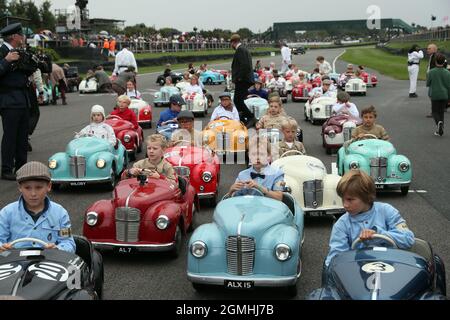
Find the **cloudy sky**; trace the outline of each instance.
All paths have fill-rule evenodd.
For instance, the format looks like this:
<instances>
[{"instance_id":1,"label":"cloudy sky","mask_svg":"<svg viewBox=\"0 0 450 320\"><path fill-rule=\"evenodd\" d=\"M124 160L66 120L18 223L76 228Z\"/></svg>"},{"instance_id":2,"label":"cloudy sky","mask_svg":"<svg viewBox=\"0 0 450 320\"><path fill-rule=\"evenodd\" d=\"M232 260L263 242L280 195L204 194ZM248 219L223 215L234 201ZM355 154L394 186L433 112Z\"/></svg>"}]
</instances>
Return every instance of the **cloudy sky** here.
<instances>
[{"instance_id":1,"label":"cloudy sky","mask_svg":"<svg viewBox=\"0 0 450 320\"><path fill-rule=\"evenodd\" d=\"M381 18L399 18L410 24L414 23L430 27L432 14L438 17L433 26L450 24L449 20L444 20L446 16L450 16L450 0L350 0L283 0L279 1L269 0L126 0L90 0L88 6L91 18L109 18L126 20L126 26L141 23L158 28L167 27L173 27L182 31L191 31L195 25L200 29L209 29L218 28L236 30L241 27L249 27L253 32L264 31L275 22L315 21L328 20L366 19L371 15L367 13L368 7L374 5L380 8ZM74 4L76 0L52 0L54 9L67 7ZM42 0L35 0L36 5L41 5Z\"/></svg>"}]
</instances>

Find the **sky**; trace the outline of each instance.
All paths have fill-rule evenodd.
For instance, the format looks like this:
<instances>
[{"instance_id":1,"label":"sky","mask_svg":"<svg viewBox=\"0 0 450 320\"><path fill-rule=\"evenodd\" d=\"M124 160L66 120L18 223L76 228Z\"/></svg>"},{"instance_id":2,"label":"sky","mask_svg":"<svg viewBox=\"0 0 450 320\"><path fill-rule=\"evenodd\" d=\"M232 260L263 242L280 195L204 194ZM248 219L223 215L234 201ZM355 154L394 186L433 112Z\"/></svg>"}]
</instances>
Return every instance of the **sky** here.
<instances>
[{"instance_id":1,"label":"sky","mask_svg":"<svg viewBox=\"0 0 450 320\"><path fill-rule=\"evenodd\" d=\"M449 20L443 20L450 15L450 0L349 0L320 0L320 4L314 7L319 1L309 0L284 0L280 1L268 0L131 0L124 1L99 0L90 0L88 6L91 18L108 18L126 20L125 25L133 25L139 23L144 23L149 26L154 26L158 29L165 27L172 27L182 31L191 31L195 25L198 29L210 30L216 28L235 30L245 26L254 32L262 32L266 30L276 22L289 22L339 20L368 19L371 14L366 10L373 5L378 6L381 18L398 18L410 24L414 23L429 27L432 26L431 15L435 15L437 19L433 22L433 26L450 24ZM54 9L62 9L74 4L76 0L51 0ZM36 5L40 5L43 0L35 0Z\"/></svg>"}]
</instances>

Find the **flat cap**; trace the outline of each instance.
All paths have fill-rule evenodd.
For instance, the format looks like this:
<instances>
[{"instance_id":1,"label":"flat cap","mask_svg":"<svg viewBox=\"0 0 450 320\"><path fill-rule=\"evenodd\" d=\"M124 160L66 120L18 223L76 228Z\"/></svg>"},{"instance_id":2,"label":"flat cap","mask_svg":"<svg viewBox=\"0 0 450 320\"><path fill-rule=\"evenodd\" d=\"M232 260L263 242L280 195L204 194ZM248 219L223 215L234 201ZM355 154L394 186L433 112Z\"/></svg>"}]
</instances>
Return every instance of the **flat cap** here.
<instances>
[{"instance_id":1,"label":"flat cap","mask_svg":"<svg viewBox=\"0 0 450 320\"><path fill-rule=\"evenodd\" d=\"M194 119L194 115L191 111L185 110L182 111L178 114L177 119L192 119L192 120Z\"/></svg>"},{"instance_id":2,"label":"flat cap","mask_svg":"<svg viewBox=\"0 0 450 320\"><path fill-rule=\"evenodd\" d=\"M16 179L19 184L26 181L35 180L42 180L50 182L51 178L49 170L44 164L40 162L33 161L27 163L20 168L16 173Z\"/></svg>"},{"instance_id":3,"label":"flat cap","mask_svg":"<svg viewBox=\"0 0 450 320\"><path fill-rule=\"evenodd\" d=\"M241 39L239 34L233 34L230 39L230 42L236 41L240 41Z\"/></svg>"},{"instance_id":4,"label":"flat cap","mask_svg":"<svg viewBox=\"0 0 450 320\"><path fill-rule=\"evenodd\" d=\"M0 31L0 34L4 37L15 34L19 34L22 35L23 33L23 31L21 23L14 23L9 25L8 25Z\"/></svg>"},{"instance_id":5,"label":"flat cap","mask_svg":"<svg viewBox=\"0 0 450 320\"><path fill-rule=\"evenodd\" d=\"M219 95L219 99L224 98L230 98L231 100L231 94L228 92L224 92Z\"/></svg>"},{"instance_id":6,"label":"flat cap","mask_svg":"<svg viewBox=\"0 0 450 320\"><path fill-rule=\"evenodd\" d=\"M169 100L171 104L181 105L185 105L186 104L184 100L181 96L177 94L178 95L172 95Z\"/></svg>"}]
</instances>

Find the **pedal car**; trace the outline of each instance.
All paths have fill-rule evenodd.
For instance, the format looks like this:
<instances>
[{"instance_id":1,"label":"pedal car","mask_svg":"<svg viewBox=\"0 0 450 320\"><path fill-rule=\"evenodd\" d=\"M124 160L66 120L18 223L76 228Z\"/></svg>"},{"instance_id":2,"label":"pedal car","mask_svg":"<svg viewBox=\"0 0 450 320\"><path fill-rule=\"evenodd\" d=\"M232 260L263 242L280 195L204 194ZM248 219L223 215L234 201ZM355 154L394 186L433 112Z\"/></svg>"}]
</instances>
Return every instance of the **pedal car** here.
<instances>
[{"instance_id":1,"label":"pedal car","mask_svg":"<svg viewBox=\"0 0 450 320\"><path fill-rule=\"evenodd\" d=\"M109 124L114 130L116 138L120 140L122 144L125 148L128 153L128 157L132 160L136 160L136 153L140 153L142 150L144 136L142 128L139 126L136 130L132 123L119 117L119 116L110 115L106 117L105 123Z\"/></svg>"},{"instance_id":2,"label":"pedal car","mask_svg":"<svg viewBox=\"0 0 450 320\"><path fill-rule=\"evenodd\" d=\"M91 243L83 237L74 236L76 247L76 254L54 249L45 249L33 246L17 248L0 253L0 295L16 297L28 300L96 300L102 298L104 273L102 256L92 248ZM20 243L34 243L44 246L48 244L40 239L28 238L22 238L12 242L13 247Z\"/></svg>"},{"instance_id":3,"label":"pedal car","mask_svg":"<svg viewBox=\"0 0 450 320\"><path fill-rule=\"evenodd\" d=\"M225 82L225 77L221 73L212 71L211 70L207 70L201 74L199 80L204 84L210 85L217 84L221 84Z\"/></svg>"},{"instance_id":4,"label":"pedal car","mask_svg":"<svg viewBox=\"0 0 450 320\"><path fill-rule=\"evenodd\" d=\"M158 126L156 130L158 134L160 134L164 136L170 141L173 133L174 132L179 129L179 125L174 119L174 121L163 126Z\"/></svg>"},{"instance_id":5,"label":"pedal car","mask_svg":"<svg viewBox=\"0 0 450 320\"><path fill-rule=\"evenodd\" d=\"M68 69L64 69L65 74L67 82L68 92L75 92L79 89L79 85L82 79L79 75L78 71L78 67L69 67Z\"/></svg>"},{"instance_id":6,"label":"pedal car","mask_svg":"<svg viewBox=\"0 0 450 320\"><path fill-rule=\"evenodd\" d=\"M253 97L246 99L244 102L250 112L252 112L257 120L259 120L266 114L268 109L269 109L269 104L267 100L260 97Z\"/></svg>"},{"instance_id":7,"label":"pedal car","mask_svg":"<svg viewBox=\"0 0 450 320\"><path fill-rule=\"evenodd\" d=\"M280 156L280 158L272 163L274 167L279 168L284 172L286 185L295 199L306 215L311 216L338 215L345 213L345 209L343 207L341 198L337 195L336 188L341 177L335 174L328 174L325 165L318 159L313 157L302 155L298 150L291 150Z\"/></svg>"},{"instance_id":8,"label":"pedal car","mask_svg":"<svg viewBox=\"0 0 450 320\"><path fill-rule=\"evenodd\" d=\"M203 143L213 150L219 156L224 156L233 155L240 159L245 159L248 146L248 131L244 124L235 120L232 120L226 117L221 117L221 119L210 122L204 130L203 133Z\"/></svg>"},{"instance_id":9,"label":"pedal car","mask_svg":"<svg viewBox=\"0 0 450 320\"><path fill-rule=\"evenodd\" d=\"M365 82L362 79L358 78L351 78L346 82L345 87L345 91L351 95L360 94L365 96L367 92L367 86Z\"/></svg>"},{"instance_id":10,"label":"pedal car","mask_svg":"<svg viewBox=\"0 0 450 320\"><path fill-rule=\"evenodd\" d=\"M40 105L49 105L51 100L52 100L52 86L49 84L43 86L43 98L41 103L38 104ZM60 96L58 89L56 86L57 98L61 97ZM39 97L39 92L37 88L36 91L36 96Z\"/></svg>"},{"instance_id":11,"label":"pedal car","mask_svg":"<svg viewBox=\"0 0 450 320\"><path fill-rule=\"evenodd\" d=\"M120 140L114 148L107 140L87 135L73 140L67 146L65 152L56 153L48 159L48 165L51 174L53 187L55 189L64 184L75 186L84 186L88 184L106 184L112 191L118 178L128 163L127 152Z\"/></svg>"},{"instance_id":12,"label":"pedal car","mask_svg":"<svg viewBox=\"0 0 450 320\"><path fill-rule=\"evenodd\" d=\"M191 111L195 114L197 114L201 116L206 116L208 112L208 107L209 105L207 97L205 95L196 93L188 94L187 93L183 95L183 99L185 100L186 104L182 106L182 110L187 110Z\"/></svg>"},{"instance_id":13,"label":"pedal car","mask_svg":"<svg viewBox=\"0 0 450 320\"><path fill-rule=\"evenodd\" d=\"M338 167L339 175L343 175L350 170L355 169L363 170L372 177L375 182L377 189L385 189L400 188L402 194L407 196L412 177L412 169L410 160L406 157L402 155L398 155L395 148L389 141L379 140L373 135L367 134L362 138L356 139L347 147L340 148L338 152L338 159L337 163Z\"/></svg>"},{"instance_id":14,"label":"pedal car","mask_svg":"<svg viewBox=\"0 0 450 320\"><path fill-rule=\"evenodd\" d=\"M79 93L83 94L86 93L95 93L97 92L99 87L98 82L96 79L97 78L91 78L87 80L85 79L80 82L78 89Z\"/></svg>"},{"instance_id":15,"label":"pedal car","mask_svg":"<svg viewBox=\"0 0 450 320\"><path fill-rule=\"evenodd\" d=\"M170 251L174 256L178 255L183 245L183 236L191 226L193 215L195 211L195 190L186 179L179 177L179 186L175 185L163 176L159 179L149 178L144 174L136 178L122 180L113 191L113 199L97 201L86 210L83 227L83 235L90 240L95 248L102 250L112 250L122 253L127 253L151 251Z\"/></svg>"},{"instance_id":16,"label":"pedal car","mask_svg":"<svg viewBox=\"0 0 450 320\"><path fill-rule=\"evenodd\" d=\"M177 82L182 80L183 78L183 74L178 72L172 72L171 71L170 76L172 79L172 83L175 85ZM160 86L164 86L166 82L165 80L166 76L163 74L157 77L156 83L160 85Z\"/></svg>"},{"instance_id":17,"label":"pedal car","mask_svg":"<svg viewBox=\"0 0 450 320\"><path fill-rule=\"evenodd\" d=\"M361 75L361 77L368 87L376 87L378 83L378 79L377 79L376 75L371 74L373 75L366 73L368 72L362 72Z\"/></svg>"},{"instance_id":18,"label":"pedal car","mask_svg":"<svg viewBox=\"0 0 450 320\"><path fill-rule=\"evenodd\" d=\"M175 142L175 146L167 149L164 156L165 160L171 163L178 175L187 177L194 188L197 196L199 200L205 199L210 206L215 206L217 200L220 177L220 163L218 157L210 150L206 148L195 147L191 146L189 141L180 140Z\"/></svg>"},{"instance_id":19,"label":"pedal car","mask_svg":"<svg viewBox=\"0 0 450 320\"><path fill-rule=\"evenodd\" d=\"M283 103L287 103L288 95L288 93L284 85L283 87L282 87L277 86L269 88L269 92L274 93L278 93Z\"/></svg>"},{"instance_id":20,"label":"pedal car","mask_svg":"<svg viewBox=\"0 0 450 320\"><path fill-rule=\"evenodd\" d=\"M139 99L131 99L131 103L129 107L136 115L139 125L144 128L151 128L152 126L152 109L150 105L150 104L143 100Z\"/></svg>"},{"instance_id":21,"label":"pedal car","mask_svg":"<svg viewBox=\"0 0 450 320\"><path fill-rule=\"evenodd\" d=\"M311 124L315 124L319 121L324 121L331 117L332 113L332 109L333 105L337 103L337 97L330 97L322 96L311 100L313 101L309 101L305 104L304 111L304 116L306 121L310 120Z\"/></svg>"},{"instance_id":22,"label":"pedal car","mask_svg":"<svg viewBox=\"0 0 450 320\"><path fill-rule=\"evenodd\" d=\"M219 73L224 76L225 80L228 77L229 73L229 71L227 70L221 70L211 69L212 72L216 72Z\"/></svg>"},{"instance_id":23,"label":"pedal car","mask_svg":"<svg viewBox=\"0 0 450 320\"><path fill-rule=\"evenodd\" d=\"M322 276L322 287L313 291L309 296L308 300L446 300L446 285L444 264L440 257L434 253L429 243L416 237L414 246L409 250L398 249L394 241L386 235L375 234L373 240L362 242L359 238L354 242L350 251L343 252L333 258L328 268L324 268ZM382 242L382 247L376 242Z\"/></svg>"},{"instance_id":24,"label":"pedal car","mask_svg":"<svg viewBox=\"0 0 450 320\"><path fill-rule=\"evenodd\" d=\"M305 101L309 99L309 93L312 89L312 84L308 83L308 84L301 83L297 85L292 89L291 98L292 98L292 102L303 101Z\"/></svg>"},{"instance_id":25,"label":"pedal car","mask_svg":"<svg viewBox=\"0 0 450 320\"><path fill-rule=\"evenodd\" d=\"M214 285L229 289L249 290L258 287L287 287L289 295L297 295L297 290L296 286L302 270L301 254L304 235L304 221L303 212L294 199L288 194L284 194L283 201L274 200L263 196L261 192L254 189L244 189L251 195L237 196L222 200L215 209L212 223L202 225L195 230L190 239L188 257L187 276L196 290L201 290L206 285ZM243 194L237 191L235 195Z\"/></svg>"},{"instance_id":26,"label":"pedal car","mask_svg":"<svg viewBox=\"0 0 450 320\"><path fill-rule=\"evenodd\" d=\"M153 102L155 107L159 107L166 106L170 105L170 97L173 95L180 94L180 92L178 88L174 86L165 86L161 88L159 92L154 93L155 98Z\"/></svg>"},{"instance_id":27,"label":"pedal car","mask_svg":"<svg viewBox=\"0 0 450 320\"><path fill-rule=\"evenodd\" d=\"M323 146L326 150L327 154L331 154L334 149L338 149L343 146L344 143L351 140L352 132L356 127L362 124L361 118L356 119L350 116L345 114L333 116L326 121L325 122L322 127Z\"/></svg>"}]
</instances>

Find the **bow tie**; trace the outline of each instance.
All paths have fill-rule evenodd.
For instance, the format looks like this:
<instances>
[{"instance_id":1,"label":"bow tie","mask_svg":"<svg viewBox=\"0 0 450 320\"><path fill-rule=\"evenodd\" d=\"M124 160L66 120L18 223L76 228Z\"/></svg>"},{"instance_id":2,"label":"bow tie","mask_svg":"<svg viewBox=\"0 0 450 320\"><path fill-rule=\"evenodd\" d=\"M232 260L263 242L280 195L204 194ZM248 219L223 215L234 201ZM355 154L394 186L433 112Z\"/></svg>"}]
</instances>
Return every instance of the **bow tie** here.
<instances>
[{"instance_id":1,"label":"bow tie","mask_svg":"<svg viewBox=\"0 0 450 320\"><path fill-rule=\"evenodd\" d=\"M266 176L264 174L254 173L256 172L252 172L250 173L252 180L258 178L265 179Z\"/></svg>"}]
</instances>

